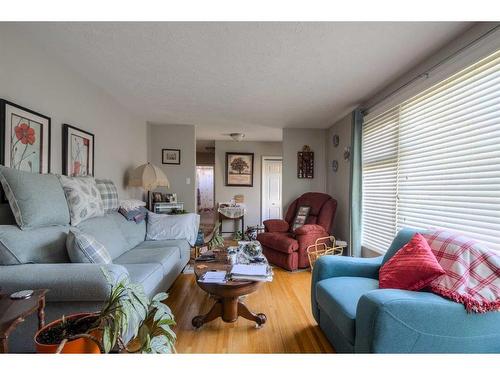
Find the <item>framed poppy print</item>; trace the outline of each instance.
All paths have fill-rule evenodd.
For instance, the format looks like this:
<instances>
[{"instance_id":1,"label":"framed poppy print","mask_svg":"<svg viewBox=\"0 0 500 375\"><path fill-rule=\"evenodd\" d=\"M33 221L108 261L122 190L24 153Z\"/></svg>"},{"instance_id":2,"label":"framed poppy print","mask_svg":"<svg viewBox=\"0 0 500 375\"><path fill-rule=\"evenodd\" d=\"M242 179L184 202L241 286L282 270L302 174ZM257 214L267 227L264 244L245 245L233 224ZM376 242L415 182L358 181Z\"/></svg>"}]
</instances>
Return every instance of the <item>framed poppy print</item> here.
<instances>
[{"instance_id":1,"label":"framed poppy print","mask_svg":"<svg viewBox=\"0 0 500 375\"><path fill-rule=\"evenodd\" d=\"M51 118L0 98L0 164L13 168L25 171L37 173L50 173L50 134Z\"/></svg>"},{"instance_id":2,"label":"framed poppy print","mask_svg":"<svg viewBox=\"0 0 500 375\"><path fill-rule=\"evenodd\" d=\"M63 174L74 177L79 176L94 176L94 149L95 147L94 134L88 132L73 126L67 124L63 124L63 139L62 137L63 153Z\"/></svg>"}]
</instances>

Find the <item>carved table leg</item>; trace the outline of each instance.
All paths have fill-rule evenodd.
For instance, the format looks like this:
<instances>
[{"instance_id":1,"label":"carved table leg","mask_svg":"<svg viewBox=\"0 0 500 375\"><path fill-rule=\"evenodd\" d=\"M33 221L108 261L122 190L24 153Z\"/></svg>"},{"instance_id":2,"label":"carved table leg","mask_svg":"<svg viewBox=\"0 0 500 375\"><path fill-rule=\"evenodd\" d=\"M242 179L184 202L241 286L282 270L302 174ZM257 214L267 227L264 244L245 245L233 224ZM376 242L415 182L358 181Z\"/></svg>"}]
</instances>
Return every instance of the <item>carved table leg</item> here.
<instances>
[{"instance_id":1,"label":"carved table leg","mask_svg":"<svg viewBox=\"0 0 500 375\"><path fill-rule=\"evenodd\" d=\"M0 353L8 353L8 338L6 337L1 337L0 340Z\"/></svg>"},{"instance_id":2,"label":"carved table leg","mask_svg":"<svg viewBox=\"0 0 500 375\"><path fill-rule=\"evenodd\" d=\"M250 311L246 306L246 305L241 302L238 302L237 309L238 307L238 315L241 316L246 319L249 320L256 322L259 327L266 323L267 318L265 314L261 313L255 314Z\"/></svg>"},{"instance_id":3,"label":"carved table leg","mask_svg":"<svg viewBox=\"0 0 500 375\"><path fill-rule=\"evenodd\" d=\"M45 314L44 310L45 306L45 297L41 297L39 301L38 312L38 329L40 329L44 327L45 325Z\"/></svg>"},{"instance_id":4,"label":"carved table leg","mask_svg":"<svg viewBox=\"0 0 500 375\"><path fill-rule=\"evenodd\" d=\"M200 328L202 325L215 319L222 316L222 301L218 300L212 307L208 313L204 315L200 315L193 318L192 321L192 325L196 328Z\"/></svg>"}]
</instances>

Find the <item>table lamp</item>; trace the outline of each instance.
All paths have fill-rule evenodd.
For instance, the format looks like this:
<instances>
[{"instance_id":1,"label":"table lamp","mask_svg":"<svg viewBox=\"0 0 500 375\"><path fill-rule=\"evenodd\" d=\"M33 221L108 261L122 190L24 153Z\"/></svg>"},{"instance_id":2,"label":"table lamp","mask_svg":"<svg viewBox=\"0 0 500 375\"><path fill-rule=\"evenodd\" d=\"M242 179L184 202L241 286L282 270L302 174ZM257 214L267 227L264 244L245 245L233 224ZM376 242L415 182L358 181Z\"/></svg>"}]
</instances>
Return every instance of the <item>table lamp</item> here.
<instances>
[{"instance_id":1,"label":"table lamp","mask_svg":"<svg viewBox=\"0 0 500 375\"><path fill-rule=\"evenodd\" d=\"M163 187L170 188L170 184L168 179L164 172L158 167L148 162L136 168L130 173L129 178L129 186L141 187L147 191L148 209L152 210L151 199L151 191L158 187Z\"/></svg>"}]
</instances>

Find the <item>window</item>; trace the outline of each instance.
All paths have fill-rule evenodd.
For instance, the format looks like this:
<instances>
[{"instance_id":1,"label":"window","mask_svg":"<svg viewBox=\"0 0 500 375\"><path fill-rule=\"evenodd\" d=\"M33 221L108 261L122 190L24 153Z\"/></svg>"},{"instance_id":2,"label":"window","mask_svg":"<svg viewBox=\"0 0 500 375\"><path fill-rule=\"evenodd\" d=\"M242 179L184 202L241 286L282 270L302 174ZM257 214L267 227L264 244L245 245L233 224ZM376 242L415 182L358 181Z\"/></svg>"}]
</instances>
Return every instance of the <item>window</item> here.
<instances>
[{"instance_id":1,"label":"window","mask_svg":"<svg viewBox=\"0 0 500 375\"><path fill-rule=\"evenodd\" d=\"M492 55L379 116L365 122L362 135L363 217L362 245L368 249L384 252L390 244L397 231L403 227L413 227L423 229L430 227L442 227L466 233L486 243L490 248L500 251L500 50Z\"/></svg>"}]
</instances>

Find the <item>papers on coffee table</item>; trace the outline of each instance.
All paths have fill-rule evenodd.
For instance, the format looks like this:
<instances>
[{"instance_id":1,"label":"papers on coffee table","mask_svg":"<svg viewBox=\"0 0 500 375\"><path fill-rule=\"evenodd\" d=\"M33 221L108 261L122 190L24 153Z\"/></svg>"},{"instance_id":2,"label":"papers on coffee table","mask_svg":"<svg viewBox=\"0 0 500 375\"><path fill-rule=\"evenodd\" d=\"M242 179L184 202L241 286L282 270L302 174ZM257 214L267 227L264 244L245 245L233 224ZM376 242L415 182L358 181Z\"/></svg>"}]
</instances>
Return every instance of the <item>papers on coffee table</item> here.
<instances>
[{"instance_id":1,"label":"papers on coffee table","mask_svg":"<svg viewBox=\"0 0 500 375\"><path fill-rule=\"evenodd\" d=\"M226 281L226 271L207 271L199 281L201 282L208 283L225 283Z\"/></svg>"},{"instance_id":2,"label":"papers on coffee table","mask_svg":"<svg viewBox=\"0 0 500 375\"><path fill-rule=\"evenodd\" d=\"M267 264L235 264L232 268L230 274L232 280L238 280L261 281L272 281L272 273L269 268Z\"/></svg>"}]
</instances>

